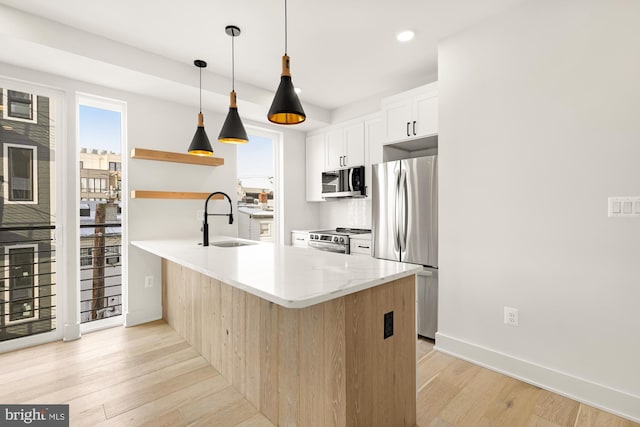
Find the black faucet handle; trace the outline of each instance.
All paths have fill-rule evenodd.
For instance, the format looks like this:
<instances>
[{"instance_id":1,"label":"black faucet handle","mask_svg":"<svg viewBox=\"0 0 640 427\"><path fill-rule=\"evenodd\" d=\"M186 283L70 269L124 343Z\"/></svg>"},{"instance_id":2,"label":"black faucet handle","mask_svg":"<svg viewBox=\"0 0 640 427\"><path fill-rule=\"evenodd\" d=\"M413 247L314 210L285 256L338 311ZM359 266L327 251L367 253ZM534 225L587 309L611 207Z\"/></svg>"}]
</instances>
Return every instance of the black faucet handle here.
<instances>
[{"instance_id":1,"label":"black faucet handle","mask_svg":"<svg viewBox=\"0 0 640 427\"><path fill-rule=\"evenodd\" d=\"M229 224L233 224L233 215L231 212L229 215Z\"/></svg>"}]
</instances>

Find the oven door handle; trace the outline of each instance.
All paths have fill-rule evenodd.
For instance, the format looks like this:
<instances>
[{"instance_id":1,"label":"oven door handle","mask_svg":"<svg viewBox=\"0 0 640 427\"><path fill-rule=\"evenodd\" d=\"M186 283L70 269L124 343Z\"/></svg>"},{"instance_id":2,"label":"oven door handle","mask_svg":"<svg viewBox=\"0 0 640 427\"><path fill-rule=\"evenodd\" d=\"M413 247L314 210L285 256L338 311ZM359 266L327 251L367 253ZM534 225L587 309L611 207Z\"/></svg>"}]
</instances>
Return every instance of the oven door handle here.
<instances>
[{"instance_id":1,"label":"oven door handle","mask_svg":"<svg viewBox=\"0 0 640 427\"><path fill-rule=\"evenodd\" d=\"M330 252L347 254L346 245L336 245L332 243L327 242L313 241L309 241L307 246L317 249Z\"/></svg>"}]
</instances>

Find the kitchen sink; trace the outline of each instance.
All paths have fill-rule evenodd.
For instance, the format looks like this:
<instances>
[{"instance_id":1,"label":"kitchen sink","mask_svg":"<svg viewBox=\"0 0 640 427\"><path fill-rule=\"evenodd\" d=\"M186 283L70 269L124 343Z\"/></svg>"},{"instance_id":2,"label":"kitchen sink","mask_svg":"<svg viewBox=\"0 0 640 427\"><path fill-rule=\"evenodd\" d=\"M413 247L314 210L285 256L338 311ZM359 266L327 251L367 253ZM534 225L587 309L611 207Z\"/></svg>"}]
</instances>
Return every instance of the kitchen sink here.
<instances>
[{"instance_id":1,"label":"kitchen sink","mask_svg":"<svg viewBox=\"0 0 640 427\"><path fill-rule=\"evenodd\" d=\"M255 245L256 243L241 241L222 241L220 242L212 242L211 241L210 246L224 247L236 247L250 245Z\"/></svg>"}]
</instances>

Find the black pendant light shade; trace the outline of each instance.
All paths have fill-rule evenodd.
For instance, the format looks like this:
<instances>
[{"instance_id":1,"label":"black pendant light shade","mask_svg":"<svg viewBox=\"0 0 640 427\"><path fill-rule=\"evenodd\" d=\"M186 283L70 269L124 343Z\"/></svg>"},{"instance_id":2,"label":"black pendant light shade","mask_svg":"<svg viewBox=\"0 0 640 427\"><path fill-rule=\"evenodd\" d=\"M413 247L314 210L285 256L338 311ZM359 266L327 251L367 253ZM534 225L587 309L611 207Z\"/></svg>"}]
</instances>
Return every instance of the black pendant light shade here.
<instances>
[{"instance_id":1,"label":"black pendant light shade","mask_svg":"<svg viewBox=\"0 0 640 427\"><path fill-rule=\"evenodd\" d=\"M248 142L248 137L242 122L238 113L236 102L236 94L233 90L230 95L230 104L229 111L219 135L218 140L225 143L244 143Z\"/></svg>"},{"instance_id":2,"label":"black pendant light shade","mask_svg":"<svg viewBox=\"0 0 640 427\"><path fill-rule=\"evenodd\" d=\"M302 123L307 118L294 88L289 70L289 56L284 55L282 59L283 65L283 70L280 83L268 114L269 121L278 124L295 124Z\"/></svg>"},{"instance_id":3,"label":"black pendant light shade","mask_svg":"<svg viewBox=\"0 0 640 427\"><path fill-rule=\"evenodd\" d=\"M299 99L296 93L291 79L290 66L290 58L287 54L287 2L285 1L285 53L282 59L282 69L281 80L268 113L268 120L276 124L291 125L304 122L306 118L305 114Z\"/></svg>"},{"instance_id":4,"label":"black pendant light shade","mask_svg":"<svg viewBox=\"0 0 640 427\"><path fill-rule=\"evenodd\" d=\"M234 42L234 38L240 35L241 31L237 26L230 25L225 28L225 32L232 37L232 90L230 94L230 102L229 111L218 137L219 142L240 144L248 142L248 137L239 115L238 112L236 100L235 83L235 63Z\"/></svg>"},{"instance_id":5,"label":"black pendant light shade","mask_svg":"<svg viewBox=\"0 0 640 427\"><path fill-rule=\"evenodd\" d=\"M213 150L204 128L203 115L201 111L201 97L202 89L201 78L202 68L206 68L207 62L200 60L195 60L194 65L200 69L200 111L198 115L198 126L188 150L189 154L204 156L213 156Z\"/></svg>"}]
</instances>

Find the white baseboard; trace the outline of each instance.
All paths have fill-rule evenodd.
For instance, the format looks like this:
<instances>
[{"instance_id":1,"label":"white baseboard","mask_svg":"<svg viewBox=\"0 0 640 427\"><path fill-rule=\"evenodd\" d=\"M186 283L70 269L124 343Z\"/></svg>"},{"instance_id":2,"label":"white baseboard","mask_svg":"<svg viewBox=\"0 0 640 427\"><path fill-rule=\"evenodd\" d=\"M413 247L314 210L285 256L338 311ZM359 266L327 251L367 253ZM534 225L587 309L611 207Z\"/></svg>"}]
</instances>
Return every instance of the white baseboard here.
<instances>
[{"instance_id":1,"label":"white baseboard","mask_svg":"<svg viewBox=\"0 0 640 427\"><path fill-rule=\"evenodd\" d=\"M436 333L436 346L437 350L517 379L572 399L636 422L640 422L640 397L555 370L484 347L440 333Z\"/></svg>"},{"instance_id":2,"label":"white baseboard","mask_svg":"<svg viewBox=\"0 0 640 427\"><path fill-rule=\"evenodd\" d=\"M63 333L63 341L72 341L80 338L81 334L80 327L80 321L77 322L64 324Z\"/></svg>"},{"instance_id":3,"label":"white baseboard","mask_svg":"<svg viewBox=\"0 0 640 427\"><path fill-rule=\"evenodd\" d=\"M138 325L162 319L162 310L161 308L157 310L148 310L128 311L125 313L124 326L127 327Z\"/></svg>"}]
</instances>

